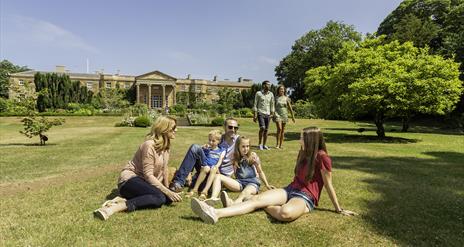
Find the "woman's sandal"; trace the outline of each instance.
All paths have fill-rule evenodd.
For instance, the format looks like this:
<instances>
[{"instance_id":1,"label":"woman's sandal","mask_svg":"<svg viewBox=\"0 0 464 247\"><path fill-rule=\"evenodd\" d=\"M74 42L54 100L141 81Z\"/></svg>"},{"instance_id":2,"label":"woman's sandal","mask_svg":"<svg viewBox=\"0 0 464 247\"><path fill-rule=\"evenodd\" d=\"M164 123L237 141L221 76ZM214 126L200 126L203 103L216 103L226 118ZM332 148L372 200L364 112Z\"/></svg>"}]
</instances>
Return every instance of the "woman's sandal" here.
<instances>
[{"instance_id":1,"label":"woman's sandal","mask_svg":"<svg viewBox=\"0 0 464 247\"><path fill-rule=\"evenodd\" d=\"M201 193L199 197L200 198L198 199L203 201L207 199L207 194L203 193Z\"/></svg>"}]
</instances>

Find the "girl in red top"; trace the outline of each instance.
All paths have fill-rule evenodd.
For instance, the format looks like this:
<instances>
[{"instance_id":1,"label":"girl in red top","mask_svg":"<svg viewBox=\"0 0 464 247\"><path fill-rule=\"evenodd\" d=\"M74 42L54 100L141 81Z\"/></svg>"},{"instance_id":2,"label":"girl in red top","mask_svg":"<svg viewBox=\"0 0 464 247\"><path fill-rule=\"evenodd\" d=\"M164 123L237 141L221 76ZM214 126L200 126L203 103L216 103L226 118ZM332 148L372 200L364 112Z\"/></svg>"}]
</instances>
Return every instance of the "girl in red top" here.
<instances>
[{"instance_id":1,"label":"girl in red top","mask_svg":"<svg viewBox=\"0 0 464 247\"><path fill-rule=\"evenodd\" d=\"M193 198L191 202L191 208L204 222L212 224L216 223L219 218L228 217L249 213L262 208L274 218L280 221L293 221L316 207L324 184L328 194L337 213L348 216L357 214L351 211L342 209L339 204L332 183L331 169L332 169L331 161L328 155L322 133L319 128L314 127L304 128L301 134L301 146L294 171L295 175L293 182L283 189L272 189L258 195L247 201L227 207L216 209L197 199Z\"/></svg>"}]
</instances>

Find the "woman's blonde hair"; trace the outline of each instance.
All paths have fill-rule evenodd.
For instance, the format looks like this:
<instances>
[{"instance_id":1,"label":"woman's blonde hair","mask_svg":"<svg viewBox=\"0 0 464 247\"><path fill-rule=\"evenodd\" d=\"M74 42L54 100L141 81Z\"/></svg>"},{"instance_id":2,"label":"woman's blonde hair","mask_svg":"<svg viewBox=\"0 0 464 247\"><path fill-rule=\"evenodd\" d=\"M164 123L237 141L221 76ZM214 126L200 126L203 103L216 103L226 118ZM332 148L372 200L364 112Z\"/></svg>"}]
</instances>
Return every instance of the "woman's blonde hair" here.
<instances>
[{"instance_id":1,"label":"woman's blonde hair","mask_svg":"<svg viewBox=\"0 0 464 247\"><path fill-rule=\"evenodd\" d=\"M177 123L175 118L168 116L159 116L152 125L150 133L147 134L146 139L148 140L152 140L155 142L154 147L157 152L165 151L170 149L170 139L168 135L169 131L174 131L177 127L176 123Z\"/></svg>"},{"instance_id":2,"label":"woman's blonde hair","mask_svg":"<svg viewBox=\"0 0 464 247\"><path fill-rule=\"evenodd\" d=\"M235 169L239 168L240 166L240 162L244 157L250 166L254 161L251 156L251 153L253 152L250 151L246 154L245 155L241 154L240 150L240 146L241 144L244 140L248 140L249 141L250 139L244 136L239 136L241 137L238 137L235 143L234 153L233 158L233 164Z\"/></svg>"},{"instance_id":3,"label":"woman's blonde hair","mask_svg":"<svg viewBox=\"0 0 464 247\"><path fill-rule=\"evenodd\" d=\"M315 127L310 127L303 129L302 133L303 137L303 148L299 152L294 172L296 176L299 169L301 169L306 163L309 167L308 172L305 177L305 181L310 181L314 174L317 154L319 150L323 150L327 153L325 142L323 136L323 134L319 128Z\"/></svg>"}]
</instances>

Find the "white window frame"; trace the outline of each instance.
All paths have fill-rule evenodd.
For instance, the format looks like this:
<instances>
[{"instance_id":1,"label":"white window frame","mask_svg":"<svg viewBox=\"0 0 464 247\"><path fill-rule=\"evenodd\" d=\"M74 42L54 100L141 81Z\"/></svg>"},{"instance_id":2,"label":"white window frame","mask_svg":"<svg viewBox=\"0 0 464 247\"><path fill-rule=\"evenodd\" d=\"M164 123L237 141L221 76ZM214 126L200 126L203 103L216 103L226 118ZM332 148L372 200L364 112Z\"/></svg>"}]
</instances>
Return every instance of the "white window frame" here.
<instances>
[{"instance_id":1,"label":"white window frame","mask_svg":"<svg viewBox=\"0 0 464 247\"><path fill-rule=\"evenodd\" d=\"M155 96L152 96L152 108L161 108L162 106L162 96L157 95L153 95Z\"/></svg>"},{"instance_id":2,"label":"white window frame","mask_svg":"<svg viewBox=\"0 0 464 247\"><path fill-rule=\"evenodd\" d=\"M93 82L89 81L87 81L86 84L88 90L92 90L93 88Z\"/></svg>"},{"instance_id":3,"label":"white window frame","mask_svg":"<svg viewBox=\"0 0 464 247\"><path fill-rule=\"evenodd\" d=\"M18 83L20 84L18 85L24 85L24 80L20 79Z\"/></svg>"},{"instance_id":4,"label":"white window frame","mask_svg":"<svg viewBox=\"0 0 464 247\"><path fill-rule=\"evenodd\" d=\"M112 88L111 83L112 82L105 82L105 88L109 89Z\"/></svg>"}]
</instances>

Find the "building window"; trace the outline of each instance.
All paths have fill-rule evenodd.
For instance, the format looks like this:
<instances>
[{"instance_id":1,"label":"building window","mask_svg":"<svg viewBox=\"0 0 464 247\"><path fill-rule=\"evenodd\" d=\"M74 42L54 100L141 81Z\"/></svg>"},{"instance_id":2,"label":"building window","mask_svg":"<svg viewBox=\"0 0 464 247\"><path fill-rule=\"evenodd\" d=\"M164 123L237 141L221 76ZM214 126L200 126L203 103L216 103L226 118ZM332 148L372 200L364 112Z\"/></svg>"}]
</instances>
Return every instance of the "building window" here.
<instances>
[{"instance_id":1,"label":"building window","mask_svg":"<svg viewBox=\"0 0 464 247\"><path fill-rule=\"evenodd\" d=\"M162 106L162 97L160 96L153 96L152 99L152 107L157 108L161 108Z\"/></svg>"},{"instance_id":2,"label":"building window","mask_svg":"<svg viewBox=\"0 0 464 247\"><path fill-rule=\"evenodd\" d=\"M129 89L130 88L130 84L129 83L125 83L124 86L125 89Z\"/></svg>"},{"instance_id":3,"label":"building window","mask_svg":"<svg viewBox=\"0 0 464 247\"><path fill-rule=\"evenodd\" d=\"M24 80L19 80L19 85L24 85Z\"/></svg>"},{"instance_id":4,"label":"building window","mask_svg":"<svg viewBox=\"0 0 464 247\"><path fill-rule=\"evenodd\" d=\"M106 88L111 88L111 82L106 82Z\"/></svg>"},{"instance_id":5,"label":"building window","mask_svg":"<svg viewBox=\"0 0 464 247\"><path fill-rule=\"evenodd\" d=\"M236 94L237 93L240 93L240 90L239 89L235 89Z\"/></svg>"},{"instance_id":6,"label":"building window","mask_svg":"<svg viewBox=\"0 0 464 247\"><path fill-rule=\"evenodd\" d=\"M92 90L93 88L93 82L87 82L86 85L88 90Z\"/></svg>"},{"instance_id":7,"label":"building window","mask_svg":"<svg viewBox=\"0 0 464 247\"><path fill-rule=\"evenodd\" d=\"M147 95L144 95L144 99L143 97L144 101L145 105L147 102Z\"/></svg>"}]
</instances>

